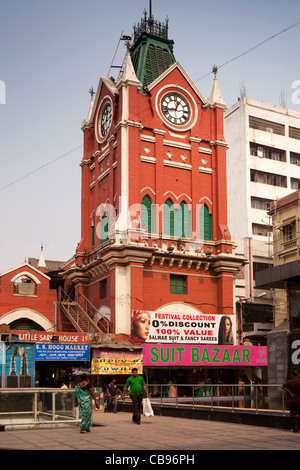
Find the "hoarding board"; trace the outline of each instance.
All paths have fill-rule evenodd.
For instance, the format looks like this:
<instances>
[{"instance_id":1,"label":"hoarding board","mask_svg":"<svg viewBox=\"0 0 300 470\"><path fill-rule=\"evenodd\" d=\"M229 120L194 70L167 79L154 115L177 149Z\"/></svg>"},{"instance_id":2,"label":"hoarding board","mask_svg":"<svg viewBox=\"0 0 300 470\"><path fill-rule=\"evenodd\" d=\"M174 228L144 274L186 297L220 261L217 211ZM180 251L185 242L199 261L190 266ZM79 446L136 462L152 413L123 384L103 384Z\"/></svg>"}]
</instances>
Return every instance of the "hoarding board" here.
<instances>
[{"instance_id":1,"label":"hoarding board","mask_svg":"<svg viewBox=\"0 0 300 470\"><path fill-rule=\"evenodd\" d=\"M133 311L131 321L131 337L135 342L144 343L174 343L197 344L234 344L235 334L235 315L224 315L214 314L210 315L199 313L166 313L151 311Z\"/></svg>"},{"instance_id":2,"label":"hoarding board","mask_svg":"<svg viewBox=\"0 0 300 470\"><path fill-rule=\"evenodd\" d=\"M93 357L92 361L91 374L102 375L126 375L130 374L133 367L137 367L139 375L143 372L143 361L141 352L127 352L120 351L116 352L112 351L100 351L94 350L95 356L98 355L98 357Z\"/></svg>"},{"instance_id":3,"label":"hoarding board","mask_svg":"<svg viewBox=\"0 0 300 470\"><path fill-rule=\"evenodd\" d=\"M225 346L209 346L173 345L161 344L155 345L145 344L143 347L143 366L217 366L221 367L228 366L268 366L267 355L267 347Z\"/></svg>"}]
</instances>

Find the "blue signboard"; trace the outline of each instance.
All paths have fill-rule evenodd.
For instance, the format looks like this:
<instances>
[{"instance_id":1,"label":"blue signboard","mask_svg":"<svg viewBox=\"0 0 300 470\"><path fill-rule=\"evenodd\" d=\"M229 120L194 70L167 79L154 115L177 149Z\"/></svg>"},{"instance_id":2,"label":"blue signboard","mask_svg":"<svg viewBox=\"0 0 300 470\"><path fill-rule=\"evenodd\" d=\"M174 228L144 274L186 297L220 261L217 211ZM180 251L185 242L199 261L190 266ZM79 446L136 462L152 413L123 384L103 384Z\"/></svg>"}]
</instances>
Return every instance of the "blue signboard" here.
<instances>
[{"instance_id":1,"label":"blue signboard","mask_svg":"<svg viewBox=\"0 0 300 470\"><path fill-rule=\"evenodd\" d=\"M44 360L49 361L90 361L90 344L76 344L54 343L35 343L35 357L36 361L40 361Z\"/></svg>"}]
</instances>

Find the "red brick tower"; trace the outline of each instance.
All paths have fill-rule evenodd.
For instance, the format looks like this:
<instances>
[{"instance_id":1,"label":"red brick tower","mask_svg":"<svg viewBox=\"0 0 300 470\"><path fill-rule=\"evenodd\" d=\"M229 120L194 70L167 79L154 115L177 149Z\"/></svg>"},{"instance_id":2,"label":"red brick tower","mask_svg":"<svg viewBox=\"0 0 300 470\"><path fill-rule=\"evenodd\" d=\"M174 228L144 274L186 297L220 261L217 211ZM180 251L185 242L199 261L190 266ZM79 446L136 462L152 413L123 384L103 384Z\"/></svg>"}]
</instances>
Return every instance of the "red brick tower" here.
<instances>
[{"instance_id":1,"label":"red brick tower","mask_svg":"<svg viewBox=\"0 0 300 470\"><path fill-rule=\"evenodd\" d=\"M124 68L117 81L102 76L96 93L92 99L87 119L83 122L84 150L82 161L81 239L76 251L74 263L66 274L99 311L93 318L97 323L103 315L110 319L110 332L130 334L131 313L136 310L188 312L212 315L234 315L233 288L234 273L241 267L243 261L235 257L232 251L233 244L227 224L226 142L224 136L224 110L225 106L215 77L210 99L205 99L173 54L173 41L168 39L168 23L159 23L145 13L141 23L135 28L133 44L128 50Z\"/></svg>"}]
</instances>

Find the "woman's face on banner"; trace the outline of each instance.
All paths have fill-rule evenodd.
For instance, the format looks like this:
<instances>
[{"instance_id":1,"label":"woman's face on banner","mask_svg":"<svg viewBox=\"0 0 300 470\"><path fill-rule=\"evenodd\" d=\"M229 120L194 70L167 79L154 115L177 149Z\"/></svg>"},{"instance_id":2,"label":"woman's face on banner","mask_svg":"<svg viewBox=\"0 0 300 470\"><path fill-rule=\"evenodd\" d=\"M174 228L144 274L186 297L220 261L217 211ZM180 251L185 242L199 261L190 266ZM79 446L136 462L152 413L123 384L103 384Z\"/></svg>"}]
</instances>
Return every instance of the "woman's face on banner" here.
<instances>
[{"instance_id":1,"label":"woman's face on banner","mask_svg":"<svg viewBox=\"0 0 300 470\"><path fill-rule=\"evenodd\" d=\"M138 318L134 321L132 325L133 335L145 341L148 337L150 328L150 319L149 315L146 311L145 313L141 313Z\"/></svg>"}]
</instances>

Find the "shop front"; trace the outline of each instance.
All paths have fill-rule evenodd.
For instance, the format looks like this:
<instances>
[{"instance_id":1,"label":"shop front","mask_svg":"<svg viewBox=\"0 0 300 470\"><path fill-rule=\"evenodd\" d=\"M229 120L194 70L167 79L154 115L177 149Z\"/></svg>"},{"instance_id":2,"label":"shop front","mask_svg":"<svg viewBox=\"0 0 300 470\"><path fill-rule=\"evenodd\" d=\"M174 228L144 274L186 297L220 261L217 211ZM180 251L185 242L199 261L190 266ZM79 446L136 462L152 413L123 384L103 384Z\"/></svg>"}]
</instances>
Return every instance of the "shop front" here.
<instances>
[{"instance_id":1,"label":"shop front","mask_svg":"<svg viewBox=\"0 0 300 470\"><path fill-rule=\"evenodd\" d=\"M267 347L262 347L226 345L210 345L204 344L200 345L182 344L143 344L143 365L147 378L148 383L153 386L152 391L153 395L163 393L163 396L191 396L195 395L206 396L213 394L232 395L232 385L238 385L240 393L246 383L250 392L250 385L258 385L266 381L267 363Z\"/></svg>"},{"instance_id":2,"label":"shop front","mask_svg":"<svg viewBox=\"0 0 300 470\"><path fill-rule=\"evenodd\" d=\"M11 332L13 338L17 338L19 343L23 344L26 352L30 344L32 355L34 381L28 386L45 387L60 387L64 384L69 388L74 387L78 380L77 376L84 372L90 373L90 340L84 333L70 332L23 331L15 330ZM19 350L23 353L23 348Z\"/></svg>"}]
</instances>

